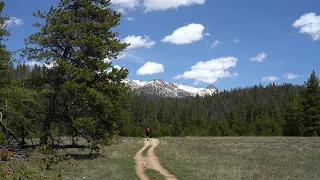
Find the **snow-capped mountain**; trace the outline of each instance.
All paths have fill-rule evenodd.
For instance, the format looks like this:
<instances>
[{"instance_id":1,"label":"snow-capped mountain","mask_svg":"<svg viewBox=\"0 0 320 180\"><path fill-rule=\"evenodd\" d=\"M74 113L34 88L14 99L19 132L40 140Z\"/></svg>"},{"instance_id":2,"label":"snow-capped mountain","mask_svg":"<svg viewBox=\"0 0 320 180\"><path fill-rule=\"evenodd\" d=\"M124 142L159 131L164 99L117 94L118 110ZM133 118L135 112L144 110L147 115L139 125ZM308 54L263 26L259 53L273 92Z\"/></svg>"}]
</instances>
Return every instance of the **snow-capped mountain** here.
<instances>
[{"instance_id":1,"label":"snow-capped mountain","mask_svg":"<svg viewBox=\"0 0 320 180\"><path fill-rule=\"evenodd\" d=\"M126 79L124 81L130 89L138 93L139 94L142 92L148 94L163 96L170 97L184 97L193 96L200 95L198 96L212 95L216 93L218 93L218 89L212 85L210 85L206 88L197 88L182 84L172 83L166 82L161 79L155 79L150 81L134 80L130 80Z\"/></svg>"}]
</instances>

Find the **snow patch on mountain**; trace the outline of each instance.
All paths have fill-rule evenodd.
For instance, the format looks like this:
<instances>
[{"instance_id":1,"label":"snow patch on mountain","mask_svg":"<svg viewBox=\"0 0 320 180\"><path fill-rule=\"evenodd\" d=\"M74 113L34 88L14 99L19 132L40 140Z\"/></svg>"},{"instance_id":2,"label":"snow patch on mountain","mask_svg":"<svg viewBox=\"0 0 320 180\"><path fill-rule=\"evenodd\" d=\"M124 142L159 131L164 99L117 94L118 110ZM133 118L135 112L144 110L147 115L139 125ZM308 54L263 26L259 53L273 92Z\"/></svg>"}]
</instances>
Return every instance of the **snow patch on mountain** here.
<instances>
[{"instance_id":1,"label":"snow patch on mountain","mask_svg":"<svg viewBox=\"0 0 320 180\"><path fill-rule=\"evenodd\" d=\"M219 92L217 88L212 85L210 85L206 88L197 88L189 86L184 84L180 84L168 82L166 82L161 79L156 79L149 81L136 80L132 80L126 79L124 81L130 89L134 91L139 94L143 93L168 97L185 97L192 96L194 97L198 95L201 96L212 95Z\"/></svg>"}]
</instances>

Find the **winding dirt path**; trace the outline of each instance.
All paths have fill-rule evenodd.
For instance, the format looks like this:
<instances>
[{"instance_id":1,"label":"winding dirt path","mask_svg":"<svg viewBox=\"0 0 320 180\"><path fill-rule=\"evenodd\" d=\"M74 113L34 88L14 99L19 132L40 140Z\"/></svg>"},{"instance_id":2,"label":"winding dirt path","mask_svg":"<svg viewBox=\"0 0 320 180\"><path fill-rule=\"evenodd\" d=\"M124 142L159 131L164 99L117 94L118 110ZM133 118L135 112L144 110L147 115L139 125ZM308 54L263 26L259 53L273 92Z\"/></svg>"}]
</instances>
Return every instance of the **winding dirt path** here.
<instances>
[{"instance_id":1,"label":"winding dirt path","mask_svg":"<svg viewBox=\"0 0 320 180\"><path fill-rule=\"evenodd\" d=\"M149 177L145 174L145 170L148 169L152 169L159 172L161 174L168 180L177 180L177 178L168 171L169 170L164 169L156 155L155 156L154 150L159 143L159 140L157 139L152 138L148 140L150 141L146 141L145 140L144 145L136 154L134 160L135 158L135 165L136 173L141 180L149 180ZM147 157L143 157L142 154L144 150L148 148L149 145L150 146L151 144L151 146L147 153Z\"/></svg>"}]
</instances>

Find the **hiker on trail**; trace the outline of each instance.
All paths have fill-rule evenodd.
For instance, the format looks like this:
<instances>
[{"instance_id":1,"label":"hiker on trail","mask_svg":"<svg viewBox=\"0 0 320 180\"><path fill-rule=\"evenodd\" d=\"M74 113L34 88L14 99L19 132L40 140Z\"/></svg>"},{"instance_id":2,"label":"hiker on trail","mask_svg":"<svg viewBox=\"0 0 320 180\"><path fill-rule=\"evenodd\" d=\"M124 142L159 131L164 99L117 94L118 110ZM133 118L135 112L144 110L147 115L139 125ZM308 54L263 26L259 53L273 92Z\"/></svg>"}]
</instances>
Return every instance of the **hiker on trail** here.
<instances>
[{"instance_id":1,"label":"hiker on trail","mask_svg":"<svg viewBox=\"0 0 320 180\"><path fill-rule=\"evenodd\" d=\"M147 142L150 135L150 128L148 126L146 129L146 134Z\"/></svg>"}]
</instances>

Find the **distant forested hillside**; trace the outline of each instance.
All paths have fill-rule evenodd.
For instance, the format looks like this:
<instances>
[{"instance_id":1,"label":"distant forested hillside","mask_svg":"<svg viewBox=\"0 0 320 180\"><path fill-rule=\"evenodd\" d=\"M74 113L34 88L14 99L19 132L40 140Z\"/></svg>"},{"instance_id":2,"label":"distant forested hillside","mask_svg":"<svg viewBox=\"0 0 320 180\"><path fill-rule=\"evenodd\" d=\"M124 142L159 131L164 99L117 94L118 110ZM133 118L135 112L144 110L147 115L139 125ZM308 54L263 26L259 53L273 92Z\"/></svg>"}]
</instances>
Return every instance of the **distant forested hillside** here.
<instances>
[{"instance_id":1,"label":"distant forested hillside","mask_svg":"<svg viewBox=\"0 0 320 180\"><path fill-rule=\"evenodd\" d=\"M286 134L285 130L286 120L286 102L290 94L293 94L296 100L300 102L301 92L304 88L303 86L296 86L289 84L285 84L277 86L274 83L267 86L262 85L245 88L237 88L230 91L224 91L218 94L212 96L181 98L183 99L173 98L167 98L145 95L136 96L132 95L127 105L127 116L123 121L119 122L121 135L135 136L143 134L143 127L149 126L152 128L154 136L213 136L264 135L269 136L282 135Z\"/></svg>"},{"instance_id":2,"label":"distant forested hillside","mask_svg":"<svg viewBox=\"0 0 320 180\"><path fill-rule=\"evenodd\" d=\"M292 136L316 136L320 134L320 93L319 80L314 71L304 85L296 85L288 84L276 85L273 83L266 86L258 85L251 87L234 89L210 96L202 97L193 97L180 99L172 98L166 98L144 95L138 96L132 95L127 105L127 115L123 120L119 122L121 135L132 136L141 135L144 127L149 126L152 128L154 136L279 136L283 135Z\"/></svg>"}]
</instances>

